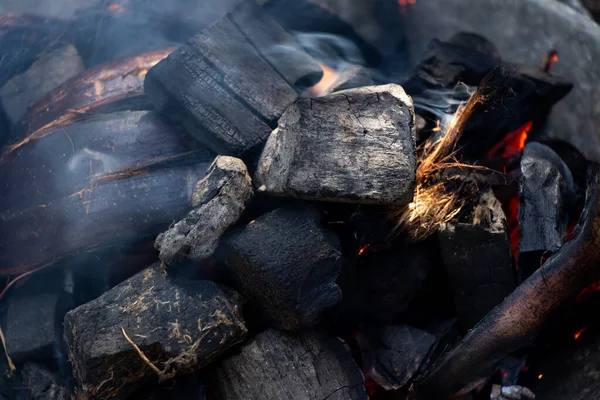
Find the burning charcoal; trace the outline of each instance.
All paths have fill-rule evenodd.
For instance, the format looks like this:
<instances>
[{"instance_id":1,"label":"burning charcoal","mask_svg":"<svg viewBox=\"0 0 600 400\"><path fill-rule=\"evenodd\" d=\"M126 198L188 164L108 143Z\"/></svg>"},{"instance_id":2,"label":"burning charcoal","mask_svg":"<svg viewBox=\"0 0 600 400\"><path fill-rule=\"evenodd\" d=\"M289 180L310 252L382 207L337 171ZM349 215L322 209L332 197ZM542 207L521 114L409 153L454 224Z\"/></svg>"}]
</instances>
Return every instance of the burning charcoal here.
<instances>
[{"instance_id":1,"label":"burning charcoal","mask_svg":"<svg viewBox=\"0 0 600 400\"><path fill-rule=\"evenodd\" d=\"M249 8L242 5L204 30L151 69L145 79L145 90L155 107L168 117L182 122L197 139L211 147L215 151L238 155L264 142L272 129L265 121L276 121L297 97L297 93L261 55L251 42L259 39L253 27L239 28L234 20L242 13L242 21ZM276 37L282 28L273 23L261 28L277 28L276 32L263 35ZM284 45L290 43L287 36L282 39ZM250 34L250 40L245 35L245 28Z\"/></svg>"},{"instance_id":2,"label":"burning charcoal","mask_svg":"<svg viewBox=\"0 0 600 400\"><path fill-rule=\"evenodd\" d=\"M247 226L238 228L223 236L217 255L231 268L230 272L246 297L264 310L274 327L285 330L294 330L315 325L322 311L334 305L341 300L341 292L336 283L341 267L339 241L335 234L324 229L319 224L320 214L312 208L296 208L290 207L275 210L251 222Z\"/></svg>"},{"instance_id":3,"label":"burning charcoal","mask_svg":"<svg viewBox=\"0 0 600 400\"><path fill-rule=\"evenodd\" d=\"M566 238L568 219L568 205L573 204L575 195L575 185L573 177L568 167L551 148L540 143L528 143L524 150L521 161L519 224L520 228L519 257L519 271L525 279L539 267L541 259L545 252L554 253L563 245Z\"/></svg>"},{"instance_id":4,"label":"burning charcoal","mask_svg":"<svg viewBox=\"0 0 600 400\"><path fill-rule=\"evenodd\" d=\"M314 99L302 98L288 109L279 122L279 127L273 131L260 158L254 180L259 192L312 199L367 204L404 204L412 200L416 167L414 113L412 102L399 85L382 85L349 90Z\"/></svg>"},{"instance_id":5,"label":"burning charcoal","mask_svg":"<svg viewBox=\"0 0 600 400\"><path fill-rule=\"evenodd\" d=\"M132 105L137 107L136 102L142 103L140 108L150 109L150 104L146 101L142 101L143 95L143 81L148 69L167 56L173 50L169 48L141 54L131 58L116 61L89 69L77 77L66 82L49 93L30 109L15 127L11 135L15 141L23 139L28 136L36 136L40 130L59 125L69 125L75 122L83 116L106 111L110 106L119 107L126 101L128 106ZM111 111L120 111L116 109Z\"/></svg>"},{"instance_id":6,"label":"burning charcoal","mask_svg":"<svg viewBox=\"0 0 600 400\"><path fill-rule=\"evenodd\" d=\"M59 295L55 293L41 293L37 294L27 293L21 297L18 292L15 296L11 296L6 316L5 338L8 353L15 362L21 362L34 359L51 359L55 337L56 309Z\"/></svg>"},{"instance_id":7,"label":"burning charcoal","mask_svg":"<svg viewBox=\"0 0 600 400\"><path fill-rule=\"evenodd\" d=\"M3 189L0 204L2 223L0 227L0 275L16 274L79 253L103 250L110 246L151 242L175 220L182 218L188 211L194 184L203 177L209 162L215 156L202 148L194 150L194 140L180 129L166 124L155 113L138 111L91 115L82 120L67 126L56 126L9 146L0 166L0 184Z\"/></svg>"},{"instance_id":8,"label":"burning charcoal","mask_svg":"<svg viewBox=\"0 0 600 400\"><path fill-rule=\"evenodd\" d=\"M11 121L15 124L35 102L54 89L69 79L79 74L84 68L83 63L76 50L73 46L67 45L58 48L40 57L23 73L15 76L0 89L0 100Z\"/></svg>"},{"instance_id":9,"label":"burning charcoal","mask_svg":"<svg viewBox=\"0 0 600 400\"><path fill-rule=\"evenodd\" d=\"M185 281L170 277L157 263L115 287L97 299L68 313L65 318L65 340L68 345L74 375L84 394L90 398L99 399L123 399L147 380L157 375L161 380L193 372L209 363L224 351L242 341L247 333L241 314L242 299L237 293L209 281Z\"/></svg>"},{"instance_id":10,"label":"burning charcoal","mask_svg":"<svg viewBox=\"0 0 600 400\"><path fill-rule=\"evenodd\" d=\"M72 400L71 393L64 383L60 382L59 378L53 373L45 369L40 365L32 363L26 363L21 371L22 381L22 386L24 390L19 393L23 399L32 400ZM18 395L17 400L22 399Z\"/></svg>"},{"instance_id":11,"label":"burning charcoal","mask_svg":"<svg viewBox=\"0 0 600 400\"><path fill-rule=\"evenodd\" d=\"M273 330L269 330L258 335L241 349L241 353L230 357L218 364L217 371L219 392L222 400L255 399L273 400L284 399L329 400L368 399L367 395L362 384L364 380L349 352L337 339L326 339L312 332L306 332L296 336Z\"/></svg>"},{"instance_id":12,"label":"burning charcoal","mask_svg":"<svg viewBox=\"0 0 600 400\"><path fill-rule=\"evenodd\" d=\"M422 362L427 356L436 340L434 336L424 331L408 326L391 326L374 332L370 332L359 340L363 351L364 368L367 376L371 378L386 390L396 390L406 386L418 370Z\"/></svg>"},{"instance_id":13,"label":"burning charcoal","mask_svg":"<svg viewBox=\"0 0 600 400\"><path fill-rule=\"evenodd\" d=\"M160 259L167 264L171 264L186 255L193 259L208 258L217 247L221 236L230 225L236 222L253 196L252 182L245 165L241 160L226 156L218 156L209 169L207 176L197 184L192 197L192 204L195 208L183 219L168 230L157 237L155 244L156 249L160 251Z\"/></svg>"},{"instance_id":14,"label":"burning charcoal","mask_svg":"<svg viewBox=\"0 0 600 400\"><path fill-rule=\"evenodd\" d=\"M453 289L460 327L465 331L470 329L495 306L503 301L506 296L516 287L516 276L511 251L511 245L506 226L506 220L499 201L495 198L492 190L483 192L479 203L470 216L470 222L448 224L439 230L439 242L443 260Z\"/></svg>"}]
</instances>

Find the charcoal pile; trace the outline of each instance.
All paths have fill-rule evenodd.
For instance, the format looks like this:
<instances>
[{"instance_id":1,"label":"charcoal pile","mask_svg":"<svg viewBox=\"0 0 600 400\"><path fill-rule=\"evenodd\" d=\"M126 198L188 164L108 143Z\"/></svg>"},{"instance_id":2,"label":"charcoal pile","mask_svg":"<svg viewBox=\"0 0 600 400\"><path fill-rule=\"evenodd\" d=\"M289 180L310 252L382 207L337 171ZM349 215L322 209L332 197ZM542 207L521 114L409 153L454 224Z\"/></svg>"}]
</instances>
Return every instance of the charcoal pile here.
<instances>
[{"instance_id":1,"label":"charcoal pile","mask_svg":"<svg viewBox=\"0 0 600 400\"><path fill-rule=\"evenodd\" d=\"M32 14L0 16L0 45L6 54L0 63L0 126L4 143L0 157L0 276L5 277L0 295L0 397L11 399L185 400L332 399L494 400L552 398L558 393L582 400L599 393L597 371L598 327L591 316L600 299L600 167L583 149L563 140L548 139L556 113L580 83L556 74L561 48L548 46L534 66L505 58L504 47L475 32L462 31L432 40L408 69L401 59L413 50L404 35L385 41L367 26L398 26L415 2L379 0L377 5L344 7L344 1L243 0L222 2L175 0L149 7L139 0L108 2L91 0L69 9L68 19L58 19L52 7Z\"/></svg>"}]
</instances>

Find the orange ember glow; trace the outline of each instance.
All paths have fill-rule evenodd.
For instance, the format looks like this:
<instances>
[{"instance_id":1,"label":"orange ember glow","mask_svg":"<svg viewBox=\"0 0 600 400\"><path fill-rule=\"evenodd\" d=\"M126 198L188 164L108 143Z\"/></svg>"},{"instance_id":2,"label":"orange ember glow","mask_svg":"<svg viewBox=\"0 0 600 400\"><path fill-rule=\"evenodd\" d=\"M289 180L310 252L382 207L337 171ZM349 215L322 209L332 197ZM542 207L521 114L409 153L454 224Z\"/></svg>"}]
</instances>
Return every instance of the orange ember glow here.
<instances>
[{"instance_id":1,"label":"orange ember glow","mask_svg":"<svg viewBox=\"0 0 600 400\"><path fill-rule=\"evenodd\" d=\"M319 65L323 71L323 76L317 84L313 86L308 89L310 94L314 97L318 97L326 95L338 78L339 75L338 72L331 68L326 65L319 63Z\"/></svg>"},{"instance_id":2,"label":"orange ember glow","mask_svg":"<svg viewBox=\"0 0 600 400\"><path fill-rule=\"evenodd\" d=\"M596 293L600 291L600 281L596 281L598 282L593 283L585 288L577 297L576 300L579 302L583 301L587 299Z\"/></svg>"},{"instance_id":3,"label":"orange ember glow","mask_svg":"<svg viewBox=\"0 0 600 400\"><path fill-rule=\"evenodd\" d=\"M367 245L362 246L359 250L357 254L358 254L358 256L362 255L369 247L368 243Z\"/></svg>"},{"instance_id":4,"label":"orange ember glow","mask_svg":"<svg viewBox=\"0 0 600 400\"><path fill-rule=\"evenodd\" d=\"M398 4L403 7L407 6L408 5L412 5L416 3L416 0L398 0Z\"/></svg>"},{"instance_id":5,"label":"orange ember glow","mask_svg":"<svg viewBox=\"0 0 600 400\"><path fill-rule=\"evenodd\" d=\"M541 380L543 378L543 374L539 374L538 376L538 380Z\"/></svg>"},{"instance_id":6,"label":"orange ember glow","mask_svg":"<svg viewBox=\"0 0 600 400\"><path fill-rule=\"evenodd\" d=\"M585 332L588 328L588 326L587 325L582 328L582 329L578 331L574 334L574 338L575 340L579 339L579 338L583 332Z\"/></svg>"},{"instance_id":7,"label":"orange ember glow","mask_svg":"<svg viewBox=\"0 0 600 400\"><path fill-rule=\"evenodd\" d=\"M524 125L516 130L506 135L504 139L490 150L487 156L488 158L492 158L500 156L503 158L508 158L522 151L524 147L530 131L533 126L533 122L529 121Z\"/></svg>"},{"instance_id":8,"label":"orange ember glow","mask_svg":"<svg viewBox=\"0 0 600 400\"><path fill-rule=\"evenodd\" d=\"M436 125L437 126L432 129L433 132L437 132L441 130L441 122L438 118Z\"/></svg>"},{"instance_id":9,"label":"orange ember glow","mask_svg":"<svg viewBox=\"0 0 600 400\"><path fill-rule=\"evenodd\" d=\"M121 4L115 3L108 5L108 10L111 11L118 11L122 10L122 8Z\"/></svg>"}]
</instances>

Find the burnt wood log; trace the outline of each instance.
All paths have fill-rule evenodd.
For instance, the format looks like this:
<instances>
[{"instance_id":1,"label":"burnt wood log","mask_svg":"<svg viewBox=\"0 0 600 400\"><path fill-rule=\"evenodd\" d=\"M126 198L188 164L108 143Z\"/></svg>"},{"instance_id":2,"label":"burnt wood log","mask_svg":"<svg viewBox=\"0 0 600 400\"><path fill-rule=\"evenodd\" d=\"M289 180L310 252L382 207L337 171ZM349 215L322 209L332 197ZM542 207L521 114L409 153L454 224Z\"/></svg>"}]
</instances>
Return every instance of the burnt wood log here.
<instances>
[{"instance_id":1,"label":"burnt wood log","mask_svg":"<svg viewBox=\"0 0 600 400\"><path fill-rule=\"evenodd\" d=\"M128 399L132 400L168 400L172 399L193 400L206 400L206 394L208 391L201 377L198 373L191 374L174 378L170 381L163 384L149 385L137 392Z\"/></svg>"},{"instance_id":2,"label":"burnt wood log","mask_svg":"<svg viewBox=\"0 0 600 400\"><path fill-rule=\"evenodd\" d=\"M468 217L466 222L446 224L439 229L438 237L443 263L448 274L450 286L454 294L454 301L458 316L458 323L463 332L468 331L493 308L500 303L515 289L517 282L506 219L501 204L490 189L482 193L479 203Z\"/></svg>"},{"instance_id":3,"label":"burnt wood log","mask_svg":"<svg viewBox=\"0 0 600 400\"><path fill-rule=\"evenodd\" d=\"M196 149L194 140L182 131L164 123L159 116L151 112L138 111L94 115L73 125L50 128L9 147L0 164L0 186L4 189L0 201L0 275L21 273L76 253L101 249L107 246L152 241L174 221L188 213L194 184L203 177L207 167L214 156L204 149Z\"/></svg>"},{"instance_id":4,"label":"burnt wood log","mask_svg":"<svg viewBox=\"0 0 600 400\"><path fill-rule=\"evenodd\" d=\"M582 291L589 283L597 280L600 273L597 268L600 258L600 167L595 164L590 167L590 171L585 206L572 240L567 243L538 270L499 305L495 308L468 333L458 346L443 356L433 365L429 372L417 385L417 399L444 399L460 391L478 378L492 373L500 360L510 352L526 346L538 333L546 321L567 301Z\"/></svg>"},{"instance_id":5,"label":"burnt wood log","mask_svg":"<svg viewBox=\"0 0 600 400\"><path fill-rule=\"evenodd\" d=\"M363 377L347 349L336 339L326 339L313 332L306 332L296 336L272 330L268 330L258 335L244 346L239 354L230 357L220 362L217 367L217 383L221 400L247 399L252 400L272 400L287 399L310 400L355 400L368 398L363 385Z\"/></svg>"},{"instance_id":6,"label":"burnt wood log","mask_svg":"<svg viewBox=\"0 0 600 400\"><path fill-rule=\"evenodd\" d=\"M171 264L186 256L195 259L207 258L212 255L218 245L221 236L229 226L237 221L254 195L251 179L244 163L238 159L226 156L218 156L210 167L205 178L198 182L192 196L192 205L194 209L184 218L166 231L158 236L155 242L156 249L160 251L160 259L167 264Z\"/></svg>"},{"instance_id":7,"label":"burnt wood log","mask_svg":"<svg viewBox=\"0 0 600 400\"><path fill-rule=\"evenodd\" d=\"M241 314L242 300L240 295L211 281L198 281L180 280L168 276L160 264L157 263L118 285L97 299L70 311L65 318L65 339L69 348L69 357L73 367L73 372L83 394L89 398L102 399L123 399L150 378L158 378L162 380L196 371L211 362L223 352L243 341L247 333Z\"/></svg>"},{"instance_id":8,"label":"burnt wood log","mask_svg":"<svg viewBox=\"0 0 600 400\"><path fill-rule=\"evenodd\" d=\"M68 80L83 71L84 65L75 48L70 45L65 45L41 56L24 72L11 78L0 90L0 100L4 108L13 124L19 121L26 111L45 95Z\"/></svg>"},{"instance_id":9,"label":"burnt wood log","mask_svg":"<svg viewBox=\"0 0 600 400\"><path fill-rule=\"evenodd\" d=\"M278 128L273 131L260 158L254 181L257 191L270 194L321 200L367 204L406 204L412 200L416 170L414 109L411 100L399 85L382 85L349 90L314 99L304 98L292 105L280 119Z\"/></svg>"},{"instance_id":10,"label":"burnt wood log","mask_svg":"<svg viewBox=\"0 0 600 400\"><path fill-rule=\"evenodd\" d=\"M407 385L415 375L436 341L435 337L429 333L407 325L391 326L366 332L359 337L359 343L361 347L365 374L386 390L397 390Z\"/></svg>"},{"instance_id":11,"label":"burnt wood log","mask_svg":"<svg viewBox=\"0 0 600 400\"><path fill-rule=\"evenodd\" d=\"M229 266L231 275L247 298L266 313L268 321L276 328L290 331L312 326L317 322L321 313L341 300L341 292L336 283L341 267L339 240L335 234L322 228L319 224L320 216L316 210L309 207L304 208L290 207L275 210L258 218L247 225L225 234L217 251L217 256Z\"/></svg>"},{"instance_id":12,"label":"burnt wood log","mask_svg":"<svg viewBox=\"0 0 600 400\"><path fill-rule=\"evenodd\" d=\"M77 77L71 79L46 95L30 109L14 128L11 137L14 141L22 140L29 136L35 137L41 131L54 126L69 125L84 117L86 113L103 111L112 104L129 99L143 97L143 81L148 69L167 56L173 49L167 48L161 50L140 54L134 57L116 61L98 66L87 70ZM145 100L143 108L150 109L151 105Z\"/></svg>"},{"instance_id":13,"label":"burnt wood log","mask_svg":"<svg viewBox=\"0 0 600 400\"><path fill-rule=\"evenodd\" d=\"M574 179L568 167L562 160L551 148L540 143L533 142L528 144L523 151L521 161L519 224L520 229L519 254L519 272L522 277L526 278L537 269L543 256L558 251L566 241L567 228L569 221L568 206L575 204L575 184Z\"/></svg>"},{"instance_id":14,"label":"burnt wood log","mask_svg":"<svg viewBox=\"0 0 600 400\"><path fill-rule=\"evenodd\" d=\"M171 55L151 69L145 79L145 90L155 107L168 118L182 122L190 133L217 152L239 155L264 142L271 131L270 124L279 118L288 106L296 100L298 94L261 54L266 49L254 47L253 41L261 40L254 27L247 25L246 19L253 6L242 5L189 40L186 45L174 51ZM275 30L267 35L274 36L281 34L281 28L273 23L262 28ZM290 43L289 37L284 36L281 44L286 45ZM277 64L277 68L289 68L284 65ZM245 23L245 28L238 25Z\"/></svg>"}]
</instances>

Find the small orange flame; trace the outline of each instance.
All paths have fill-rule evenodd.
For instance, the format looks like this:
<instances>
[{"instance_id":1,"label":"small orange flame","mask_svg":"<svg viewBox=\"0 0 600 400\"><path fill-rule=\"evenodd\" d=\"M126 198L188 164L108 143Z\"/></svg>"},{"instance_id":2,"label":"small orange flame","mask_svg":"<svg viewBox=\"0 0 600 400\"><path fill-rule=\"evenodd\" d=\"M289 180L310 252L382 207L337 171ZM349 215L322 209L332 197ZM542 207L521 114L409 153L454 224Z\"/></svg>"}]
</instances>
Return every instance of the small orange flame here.
<instances>
[{"instance_id":1,"label":"small orange flame","mask_svg":"<svg viewBox=\"0 0 600 400\"><path fill-rule=\"evenodd\" d=\"M314 97L319 97L327 94L334 84L339 77L339 73L330 67L324 64L319 63L319 65L323 71L323 75L320 81L316 84L308 89L310 94Z\"/></svg>"},{"instance_id":2,"label":"small orange flame","mask_svg":"<svg viewBox=\"0 0 600 400\"><path fill-rule=\"evenodd\" d=\"M574 334L574 338L575 340L579 339L579 338L583 332L585 332L588 328L587 324L586 326L585 326Z\"/></svg>"},{"instance_id":3,"label":"small orange flame","mask_svg":"<svg viewBox=\"0 0 600 400\"><path fill-rule=\"evenodd\" d=\"M529 121L524 125L516 130L506 135L503 140L496 145L488 152L487 157L490 158L496 157L500 154L502 158L508 158L513 155L521 152L524 148L529 133L533 126L533 122Z\"/></svg>"},{"instance_id":4,"label":"small orange flame","mask_svg":"<svg viewBox=\"0 0 600 400\"><path fill-rule=\"evenodd\" d=\"M538 376L538 380L541 380L543 378L543 374L539 374Z\"/></svg>"},{"instance_id":5,"label":"small orange flame","mask_svg":"<svg viewBox=\"0 0 600 400\"><path fill-rule=\"evenodd\" d=\"M433 128L432 131L435 132L441 131L441 120L438 119L436 125L437 126Z\"/></svg>"}]
</instances>

